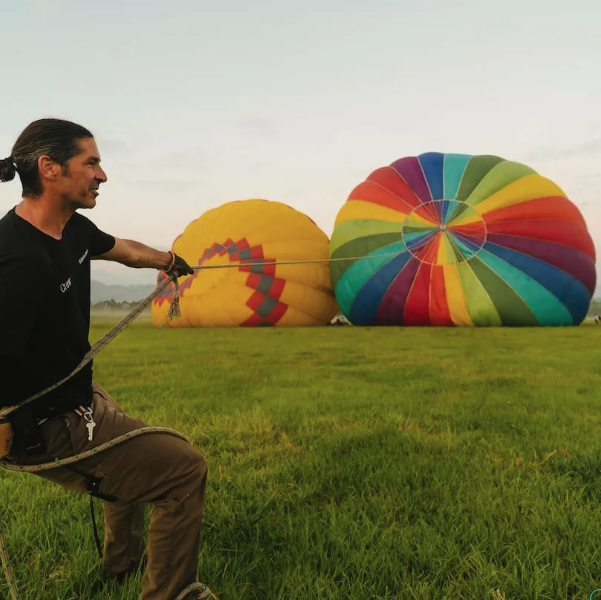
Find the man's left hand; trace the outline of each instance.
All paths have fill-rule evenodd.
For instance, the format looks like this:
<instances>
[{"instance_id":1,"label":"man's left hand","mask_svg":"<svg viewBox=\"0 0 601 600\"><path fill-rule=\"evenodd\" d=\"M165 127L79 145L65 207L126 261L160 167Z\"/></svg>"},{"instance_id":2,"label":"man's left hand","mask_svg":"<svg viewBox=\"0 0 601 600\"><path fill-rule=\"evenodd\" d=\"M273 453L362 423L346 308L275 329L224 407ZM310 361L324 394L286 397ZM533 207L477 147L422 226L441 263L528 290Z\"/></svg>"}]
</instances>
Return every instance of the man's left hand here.
<instances>
[{"instance_id":1,"label":"man's left hand","mask_svg":"<svg viewBox=\"0 0 601 600\"><path fill-rule=\"evenodd\" d=\"M171 267L166 272L169 277L174 275L178 278L185 275L193 275L194 271L190 265L181 257L174 253L173 256L173 263Z\"/></svg>"}]
</instances>

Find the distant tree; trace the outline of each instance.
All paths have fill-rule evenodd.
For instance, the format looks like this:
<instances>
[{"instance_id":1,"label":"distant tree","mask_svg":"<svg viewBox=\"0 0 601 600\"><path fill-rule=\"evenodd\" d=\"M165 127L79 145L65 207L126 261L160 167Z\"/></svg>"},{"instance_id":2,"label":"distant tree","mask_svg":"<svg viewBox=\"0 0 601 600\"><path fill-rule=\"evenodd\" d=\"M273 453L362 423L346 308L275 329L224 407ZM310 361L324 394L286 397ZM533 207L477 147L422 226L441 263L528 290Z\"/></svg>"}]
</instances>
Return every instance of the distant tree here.
<instances>
[{"instance_id":1,"label":"distant tree","mask_svg":"<svg viewBox=\"0 0 601 600\"><path fill-rule=\"evenodd\" d=\"M91 304L91 311L131 311L135 307L136 307L139 301L129 302L125 301L121 302L118 302L113 299L103 301L94 303Z\"/></svg>"}]
</instances>

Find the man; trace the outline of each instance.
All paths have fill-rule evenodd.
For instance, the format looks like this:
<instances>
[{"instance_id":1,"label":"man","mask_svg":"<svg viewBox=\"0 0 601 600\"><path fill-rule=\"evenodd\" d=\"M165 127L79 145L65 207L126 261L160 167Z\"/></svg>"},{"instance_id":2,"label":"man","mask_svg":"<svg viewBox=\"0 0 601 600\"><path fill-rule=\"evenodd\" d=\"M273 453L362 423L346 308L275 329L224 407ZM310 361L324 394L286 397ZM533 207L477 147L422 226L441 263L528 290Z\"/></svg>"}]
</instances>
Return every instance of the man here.
<instances>
[{"instance_id":1,"label":"man","mask_svg":"<svg viewBox=\"0 0 601 600\"><path fill-rule=\"evenodd\" d=\"M182 258L170 252L161 252L134 241L118 239L103 232L76 210L94 208L101 184L107 181L93 133L75 123L54 119L41 119L30 124L17 139L10 157L0 161L0 181L11 181L18 173L22 184L22 201L0 220L0 407L13 406L70 374L90 348L88 340L90 320L90 259L113 260L133 268L155 268L177 277L194 272ZM189 444L174 435L149 433L132 439L73 465L42 472L38 475L73 490L90 491L90 481L110 502L104 502L105 530L103 576L122 582L124 577L141 566L144 550L144 503L154 504L149 530L147 566L140 600L173 600L196 579L207 470L204 458ZM65 383L10 416L15 435L9 459L24 464L38 464L78 454L147 424L124 413L105 391L93 383L91 362ZM211 598L209 590L191 592L186 598Z\"/></svg>"}]
</instances>

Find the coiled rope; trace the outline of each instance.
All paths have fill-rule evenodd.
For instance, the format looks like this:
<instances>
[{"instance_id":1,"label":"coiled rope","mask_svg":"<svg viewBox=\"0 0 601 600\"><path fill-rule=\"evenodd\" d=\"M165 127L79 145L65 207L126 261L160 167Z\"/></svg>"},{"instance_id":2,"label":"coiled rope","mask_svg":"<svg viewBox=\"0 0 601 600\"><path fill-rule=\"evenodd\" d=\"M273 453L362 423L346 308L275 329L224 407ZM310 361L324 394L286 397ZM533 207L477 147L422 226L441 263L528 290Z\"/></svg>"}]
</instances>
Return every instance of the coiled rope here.
<instances>
[{"instance_id":1,"label":"coiled rope","mask_svg":"<svg viewBox=\"0 0 601 600\"><path fill-rule=\"evenodd\" d=\"M173 282L174 291L169 312L169 320L181 316L179 305L179 289L177 276L172 275L159 284L151 294L143 300L124 318L93 345L83 359L71 373L56 383L29 397L17 405L0 409L0 419L4 419L21 408L60 386L71 378L84 367L105 347L146 309L156 297L160 294ZM0 466L11 471L34 473L65 466L88 458L141 435L155 433L172 435L190 443L184 435L172 429L160 427L144 427L127 433L85 452L62 459L56 459L52 462L35 465L20 465L8 459L0 460ZM344 261L354 261L379 258L399 255L398 251L393 253L355 257L303 260L275 261L245 260L237 263L218 265L198 265L192 268L196 271L211 269L290 265ZM12 569L1 520L0 518L0 557L12 600L21 600ZM188 594L194 591L200 592L202 598L215 598L203 584L196 582L187 587L177 596L176 600L184 600ZM206 597L202 592L210 594Z\"/></svg>"}]
</instances>

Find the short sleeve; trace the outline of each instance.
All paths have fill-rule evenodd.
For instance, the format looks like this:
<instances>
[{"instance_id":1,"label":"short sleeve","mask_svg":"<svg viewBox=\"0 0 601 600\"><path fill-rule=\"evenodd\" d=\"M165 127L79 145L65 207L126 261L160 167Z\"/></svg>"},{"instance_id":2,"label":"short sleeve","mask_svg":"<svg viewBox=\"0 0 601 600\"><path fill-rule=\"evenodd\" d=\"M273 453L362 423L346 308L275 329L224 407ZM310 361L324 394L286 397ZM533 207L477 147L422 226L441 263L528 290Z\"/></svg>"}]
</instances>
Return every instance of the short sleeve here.
<instances>
[{"instance_id":1,"label":"short sleeve","mask_svg":"<svg viewBox=\"0 0 601 600\"><path fill-rule=\"evenodd\" d=\"M91 222L92 226L91 251L91 256L98 256L110 251L114 246L116 241L114 237L102 231L95 225Z\"/></svg>"},{"instance_id":2,"label":"short sleeve","mask_svg":"<svg viewBox=\"0 0 601 600\"><path fill-rule=\"evenodd\" d=\"M90 240L90 257L98 256L110 251L114 246L116 241L114 236L108 234L100 230L92 221L77 212L74 217L78 218L80 227L84 227L86 230Z\"/></svg>"}]
</instances>

